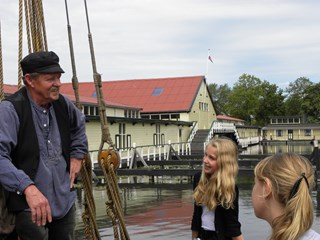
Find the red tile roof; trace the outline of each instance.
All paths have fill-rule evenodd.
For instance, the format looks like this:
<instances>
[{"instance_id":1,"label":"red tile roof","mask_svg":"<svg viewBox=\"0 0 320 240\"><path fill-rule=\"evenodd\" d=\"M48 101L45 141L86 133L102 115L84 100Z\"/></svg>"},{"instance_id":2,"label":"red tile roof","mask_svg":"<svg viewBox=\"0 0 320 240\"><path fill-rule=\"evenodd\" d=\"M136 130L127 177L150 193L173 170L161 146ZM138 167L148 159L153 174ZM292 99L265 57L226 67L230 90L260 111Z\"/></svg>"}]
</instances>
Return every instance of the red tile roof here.
<instances>
[{"instance_id":1,"label":"red tile roof","mask_svg":"<svg viewBox=\"0 0 320 240\"><path fill-rule=\"evenodd\" d=\"M140 112L177 112L190 111L192 105L196 96L201 83L205 77L201 76L193 76L191 77L161 78L155 79L131 80L107 81L102 81L102 87L104 98L108 101L125 104L131 106L140 107L144 109ZM95 86L93 82L79 82L79 89L80 101L82 97L95 97ZM61 89L61 93L72 95L73 93L72 83L64 83Z\"/></svg>"},{"instance_id":2,"label":"red tile roof","mask_svg":"<svg viewBox=\"0 0 320 240\"><path fill-rule=\"evenodd\" d=\"M4 84L3 86L3 90L5 94L12 94L18 90L18 89L17 85L12 85Z\"/></svg>"},{"instance_id":3,"label":"red tile roof","mask_svg":"<svg viewBox=\"0 0 320 240\"><path fill-rule=\"evenodd\" d=\"M200 86L205 77L201 76L191 76L189 77L161 78L134 80L104 81L102 83L102 89L106 105L111 107L142 109L141 112L189 112L197 94ZM79 82L79 94L81 103L97 104L95 85L93 81L91 82ZM72 83L62 83L61 92L63 94L75 102L74 92ZM4 84L4 92L7 94L11 94L17 91L17 86Z\"/></svg>"},{"instance_id":4,"label":"red tile roof","mask_svg":"<svg viewBox=\"0 0 320 240\"><path fill-rule=\"evenodd\" d=\"M129 109L133 109L140 110L141 108L127 104L117 102L106 100L105 99L105 104L110 107L123 108ZM93 105L97 104L97 99L96 97L80 95L80 93L78 94L81 96L79 96L81 103L91 104ZM18 89L17 85L12 85L4 84L4 86L3 90L5 94L12 94L18 90ZM64 96L68 97L71 101L75 102L76 101L73 88L71 84L71 90L65 91L62 90L61 92Z\"/></svg>"},{"instance_id":5,"label":"red tile roof","mask_svg":"<svg viewBox=\"0 0 320 240\"><path fill-rule=\"evenodd\" d=\"M240 121L244 122L244 120L236 118L231 117L224 115L217 115L217 119L225 120Z\"/></svg>"}]
</instances>

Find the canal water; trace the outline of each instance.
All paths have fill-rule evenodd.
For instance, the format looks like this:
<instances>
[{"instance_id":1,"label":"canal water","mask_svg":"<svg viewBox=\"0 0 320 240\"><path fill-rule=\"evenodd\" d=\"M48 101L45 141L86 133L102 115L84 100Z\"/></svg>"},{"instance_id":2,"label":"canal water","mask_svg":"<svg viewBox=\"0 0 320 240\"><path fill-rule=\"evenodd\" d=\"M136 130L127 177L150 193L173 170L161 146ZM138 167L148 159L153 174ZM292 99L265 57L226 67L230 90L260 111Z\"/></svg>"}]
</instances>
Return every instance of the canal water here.
<instances>
[{"instance_id":1,"label":"canal water","mask_svg":"<svg viewBox=\"0 0 320 240\"><path fill-rule=\"evenodd\" d=\"M187 178L183 179L164 178L158 178L157 183L148 183L148 178L142 177L138 177L134 179L137 184L128 184L124 186L120 183L120 192L123 203L124 219L131 240L143 240L150 239L154 240L177 239L191 239L191 232L190 227L193 208L192 191L192 187ZM270 232L270 226L263 220L256 218L253 211L251 199L251 192L253 183L253 179L249 179L244 183L239 183L240 196L239 200L240 216L240 221L242 225L242 231L246 240L265 240ZM114 239L113 234L113 228L109 218L106 213L105 202L108 198L104 186L94 187L94 195L97 212L97 222L99 229L100 235L103 240ZM83 210L83 191L79 189L77 203L77 215L76 240L84 239L83 224L81 215ZM320 191L312 191L315 208L315 216L313 229L320 233ZM295 152L303 154L310 154L313 149L312 145L305 145L305 147L301 146L295 148ZM273 147L269 146L271 153L282 151L285 152L286 146L282 148L278 145ZM133 182L133 177L121 178L121 183L128 183ZM254 151L265 151L260 154L267 154L265 145L263 149L252 149L252 154L258 154Z\"/></svg>"}]
</instances>

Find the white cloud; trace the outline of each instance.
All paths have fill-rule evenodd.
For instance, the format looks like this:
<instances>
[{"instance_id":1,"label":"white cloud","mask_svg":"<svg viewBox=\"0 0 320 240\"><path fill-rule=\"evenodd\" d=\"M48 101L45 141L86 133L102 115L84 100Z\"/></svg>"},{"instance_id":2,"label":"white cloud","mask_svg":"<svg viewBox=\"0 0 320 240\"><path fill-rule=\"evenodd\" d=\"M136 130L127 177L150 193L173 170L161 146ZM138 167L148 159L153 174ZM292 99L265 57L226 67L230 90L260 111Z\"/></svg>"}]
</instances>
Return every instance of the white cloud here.
<instances>
[{"instance_id":1,"label":"white cloud","mask_svg":"<svg viewBox=\"0 0 320 240\"><path fill-rule=\"evenodd\" d=\"M320 17L317 11L320 6L320 2L309 0L266 1L242 0L120 0L107 1L103 0L87 0L90 24L98 72L102 74L104 80L168 77L195 75L204 75L206 71L207 48L211 48L214 63L209 65L208 82L233 85L242 73L251 74L282 87L301 76L310 76L310 81L319 82L320 75L317 64L320 60ZM63 81L70 81L71 77L70 56L68 44L65 5L64 1L55 1L43 0L49 49L57 52L61 60L61 64L65 70ZM5 83L17 83L18 19L18 1L1 0L0 8ZM88 33L83 0L68 0L69 16L71 26L79 81L92 81L91 57L88 42ZM28 52L25 47L24 56Z\"/></svg>"}]
</instances>

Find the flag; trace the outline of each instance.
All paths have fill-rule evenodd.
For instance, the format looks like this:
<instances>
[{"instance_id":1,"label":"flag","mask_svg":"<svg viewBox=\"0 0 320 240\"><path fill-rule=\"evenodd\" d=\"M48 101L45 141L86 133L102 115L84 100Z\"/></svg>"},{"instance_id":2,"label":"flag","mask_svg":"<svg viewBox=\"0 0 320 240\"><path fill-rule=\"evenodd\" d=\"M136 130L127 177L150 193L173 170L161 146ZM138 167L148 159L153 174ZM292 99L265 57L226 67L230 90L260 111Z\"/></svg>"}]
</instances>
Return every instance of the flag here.
<instances>
[{"instance_id":1,"label":"flag","mask_svg":"<svg viewBox=\"0 0 320 240\"><path fill-rule=\"evenodd\" d=\"M210 50L209 48L208 51L208 60L213 63L213 61L211 57Z\"/></svg>"}]
</instances>

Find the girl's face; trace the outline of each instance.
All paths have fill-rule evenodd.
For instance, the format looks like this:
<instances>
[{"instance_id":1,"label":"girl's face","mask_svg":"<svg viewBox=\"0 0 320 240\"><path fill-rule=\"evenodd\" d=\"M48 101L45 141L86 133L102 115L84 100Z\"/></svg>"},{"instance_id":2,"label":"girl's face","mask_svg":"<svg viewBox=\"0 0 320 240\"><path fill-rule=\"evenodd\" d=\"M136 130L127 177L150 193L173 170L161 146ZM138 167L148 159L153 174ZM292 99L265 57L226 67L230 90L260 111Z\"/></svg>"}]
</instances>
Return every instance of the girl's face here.
<instances>
[{"instance_id":1,"label":"girl's face","mask_svg":"<svg viewBox=\"0 0 320 240\"><path fill-rule=\"evenodd\" d=\"M216 171L218 170L218 164L217 159L218 161L217 149L211 145L207 146L203 159L203 167L205 174L210 175L211 175Z\"/></svg>"},{"instance_id":2,"label":"girl's face","mask_svg":"<svg viewBox=\"0 0 320 240\"><path fill-rule=\"evenodd\" d=\"M266 205L265 194L265 184L264 182L259 180L255 177L255 183L252 192L252 203L256 217L263 219L265 219L264 214L265 216L265 210L267 209Z\"/></svg>"}]
</instances>

